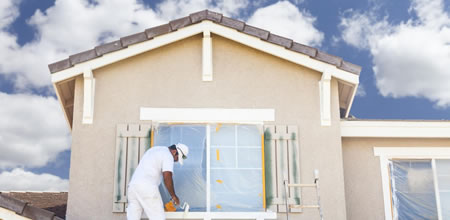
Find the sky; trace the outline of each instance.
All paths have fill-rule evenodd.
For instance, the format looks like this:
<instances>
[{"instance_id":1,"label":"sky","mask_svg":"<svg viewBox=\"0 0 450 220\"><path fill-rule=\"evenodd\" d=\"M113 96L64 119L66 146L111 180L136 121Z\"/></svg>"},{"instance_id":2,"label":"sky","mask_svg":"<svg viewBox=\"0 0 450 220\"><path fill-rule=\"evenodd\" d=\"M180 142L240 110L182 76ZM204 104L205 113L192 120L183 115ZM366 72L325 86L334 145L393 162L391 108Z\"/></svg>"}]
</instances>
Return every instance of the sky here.
<instances>
[{"instance_id":1,"label":"sky","mask_svg":"<svg viewBox=\"0 0 450 220\"><path fill-rule=\"evenodd\" d=\"M359 86L351 111L352 116L365 119L450 120L450 0L298 0L286 1L264 0L259 1L239 0L168 0L162 1L129 0L0 0L0 191L68 191L71 135L52 85L48 64L64 59L71 55L169 21L205 9L209 9L248 23L340 57L347 61L362 66Z\"/></svg>"}]
</instances>

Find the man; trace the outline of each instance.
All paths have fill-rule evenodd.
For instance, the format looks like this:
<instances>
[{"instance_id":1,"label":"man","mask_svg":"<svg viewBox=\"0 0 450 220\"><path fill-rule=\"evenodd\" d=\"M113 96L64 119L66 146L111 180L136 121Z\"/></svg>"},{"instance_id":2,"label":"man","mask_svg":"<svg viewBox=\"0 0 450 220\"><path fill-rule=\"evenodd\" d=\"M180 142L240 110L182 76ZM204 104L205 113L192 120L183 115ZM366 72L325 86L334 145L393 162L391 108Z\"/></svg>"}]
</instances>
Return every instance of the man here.
<instances>
[{"instance_id":1,"label":"man","mask_svg":"<svg viewBox=\"0 0 450 220\"><path fill-rule=\"evenodd\" d=\"M163 177L165 185L173 200L176 206L179 204L179 199L175 193L172 176L174 162L179 162L182 166L184 158L186 160L189 149L186 145L179 143L168 147L162 146L156 146L149 149L142 158L133 175L128 187L128 193L127 220L140 220L143 210L150 220L164 220L165 218L163 203L158 189Z\"/></svg>"}]
</instances>

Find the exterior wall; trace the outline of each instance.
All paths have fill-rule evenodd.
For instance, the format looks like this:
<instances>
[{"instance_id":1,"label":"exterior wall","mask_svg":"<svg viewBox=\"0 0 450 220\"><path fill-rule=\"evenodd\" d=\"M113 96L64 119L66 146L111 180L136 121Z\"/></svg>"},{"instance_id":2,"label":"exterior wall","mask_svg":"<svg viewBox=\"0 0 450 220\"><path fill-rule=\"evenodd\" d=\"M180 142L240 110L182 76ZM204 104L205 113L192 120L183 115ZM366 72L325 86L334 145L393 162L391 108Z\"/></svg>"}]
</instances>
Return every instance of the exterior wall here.
<instances>
[{"instance_id":1,"label":"exterior wall","mask_svg":"<svg viewBox=\"0 0 450 220\"><path fill-rule=\"evenodd\" d=\"M299 142L301 150L301 174L302 182L313 182L313 169L319 169L321 174L321 196L325 219L346 220L345 198L338 100L338 88L336 79L332 79L332 126L323 128L320 124L319 89L318 84L321 74L275 57L213 35L213 65L214 73L212 82L203 82L201 69L202 37L198 35L102 68L94 71L96 81L94 123L90 125L81 124L83 104L83 77L76 78L70 182L67 219L125 219L125 214L112 214L112 205L116 123L146 123L139 120L139 107L204 108L274 108L276 121L272 124L282 124L297 125L299 129ZM296 214L296 219L315 219L319 217L318 210L305 210L303 214ZM302 194L304 203L315 203L315 192L304 190Z\"/></svg>"},{"instance_id":2,"label":"exterior wall","mask_svg":"<svg viewBox=\"0 0 450 220\"><path fill-rule=\"evenodd\" d=\"M374 156L373 147L450 147L450 139L415 139L411 138L407 139L401 138L342 138L344 166L346 199L347 203L347 216L349 220L357 220L361 219L372 220L385 219L380 163L379 157Z\"/></svg>"}]
</instances>

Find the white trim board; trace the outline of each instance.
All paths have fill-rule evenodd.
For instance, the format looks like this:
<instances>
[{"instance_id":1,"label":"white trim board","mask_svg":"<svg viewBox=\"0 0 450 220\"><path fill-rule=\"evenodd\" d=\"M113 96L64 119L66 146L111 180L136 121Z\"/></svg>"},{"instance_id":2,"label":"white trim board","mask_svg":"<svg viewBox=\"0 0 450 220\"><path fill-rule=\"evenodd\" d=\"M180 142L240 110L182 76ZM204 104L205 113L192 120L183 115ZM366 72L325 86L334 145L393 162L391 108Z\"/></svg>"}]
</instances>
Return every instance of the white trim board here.
<instances>
[{"instance_id":1,"label":"white trim board","mask_svg":"<svg viewBox=\"0 0 450 220\"><path fill-rule=\"evenodd\" d=\"M169 219L255 219L259 220L266 219L277 219L277 213L273 212L208 212L190 212L186 213L182 212L165 212L166 218Z\"/></svg>"},{"instance_id":2,"label":"white trim board","mask_svg":"<svg viewBox=\"0 0 450 220\"><path fill-rule=\"evenodd\" d=\"M260 124L266 121L275 121L275 109L236 109L214 108L154 108L140 107L140 120L148 120L160 122L167 122L200 123L220 122L221 123L241 123Z\"/></svg>"},{"instance_id":3,"label":"white trim board","mask_svg":"<svg viewBox=\"0 0 450 220\"><path fill-rule=\"evenodd\" d=\"M418 122L414 121L341 121L341 137L381 137L404 138L450 138L450 121L445 121L441 122L437 121L422 121Z\"/></svg>"},{"instance_id":4,"label":"white trim board","mask_svg":"<svg viewBox=\"0 0 450 220\"><path fill-rule=\"evenodd\" d=\"M330 72L334 77L354 85L359 83L359 76L350 72L340 69L333 65L317 60L313 59L307 55L292 51L278 45L263 41L256 37L243 33L231 28L227 27L206 20L196 24L194 24L180 29L154 38L154 39L131 45L126 48L110 53L104 55L100 57L77 64L72 67L52 74L52 82L55 83L80 75L86 69L94 70L99 68L119 61L160 47L186 38L191 36L205 32L210 32L259 50L298 64L320 72Z\"/></svg>"}]
</instances>

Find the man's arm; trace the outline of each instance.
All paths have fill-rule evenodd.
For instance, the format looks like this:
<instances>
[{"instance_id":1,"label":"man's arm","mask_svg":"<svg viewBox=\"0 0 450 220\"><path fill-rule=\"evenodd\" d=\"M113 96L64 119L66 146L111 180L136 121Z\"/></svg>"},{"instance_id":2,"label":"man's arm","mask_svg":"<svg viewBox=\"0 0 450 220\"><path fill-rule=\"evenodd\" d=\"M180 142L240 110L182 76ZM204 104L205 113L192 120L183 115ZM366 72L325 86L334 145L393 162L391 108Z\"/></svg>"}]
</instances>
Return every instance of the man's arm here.
<instances>
[{"instance_id":1,"label":"man's arm","mask_svg":"<svg viewBox=\"0 0 450 220\"><path fill-rule=\"evenodd\" d=\"M175 205L179 205L179 200L175 193L173 181L172 176L172 172L168 171L164 171L166 172L163 172L164 183L167 189L175 203Z\"/></svg>"}]
</instances>

